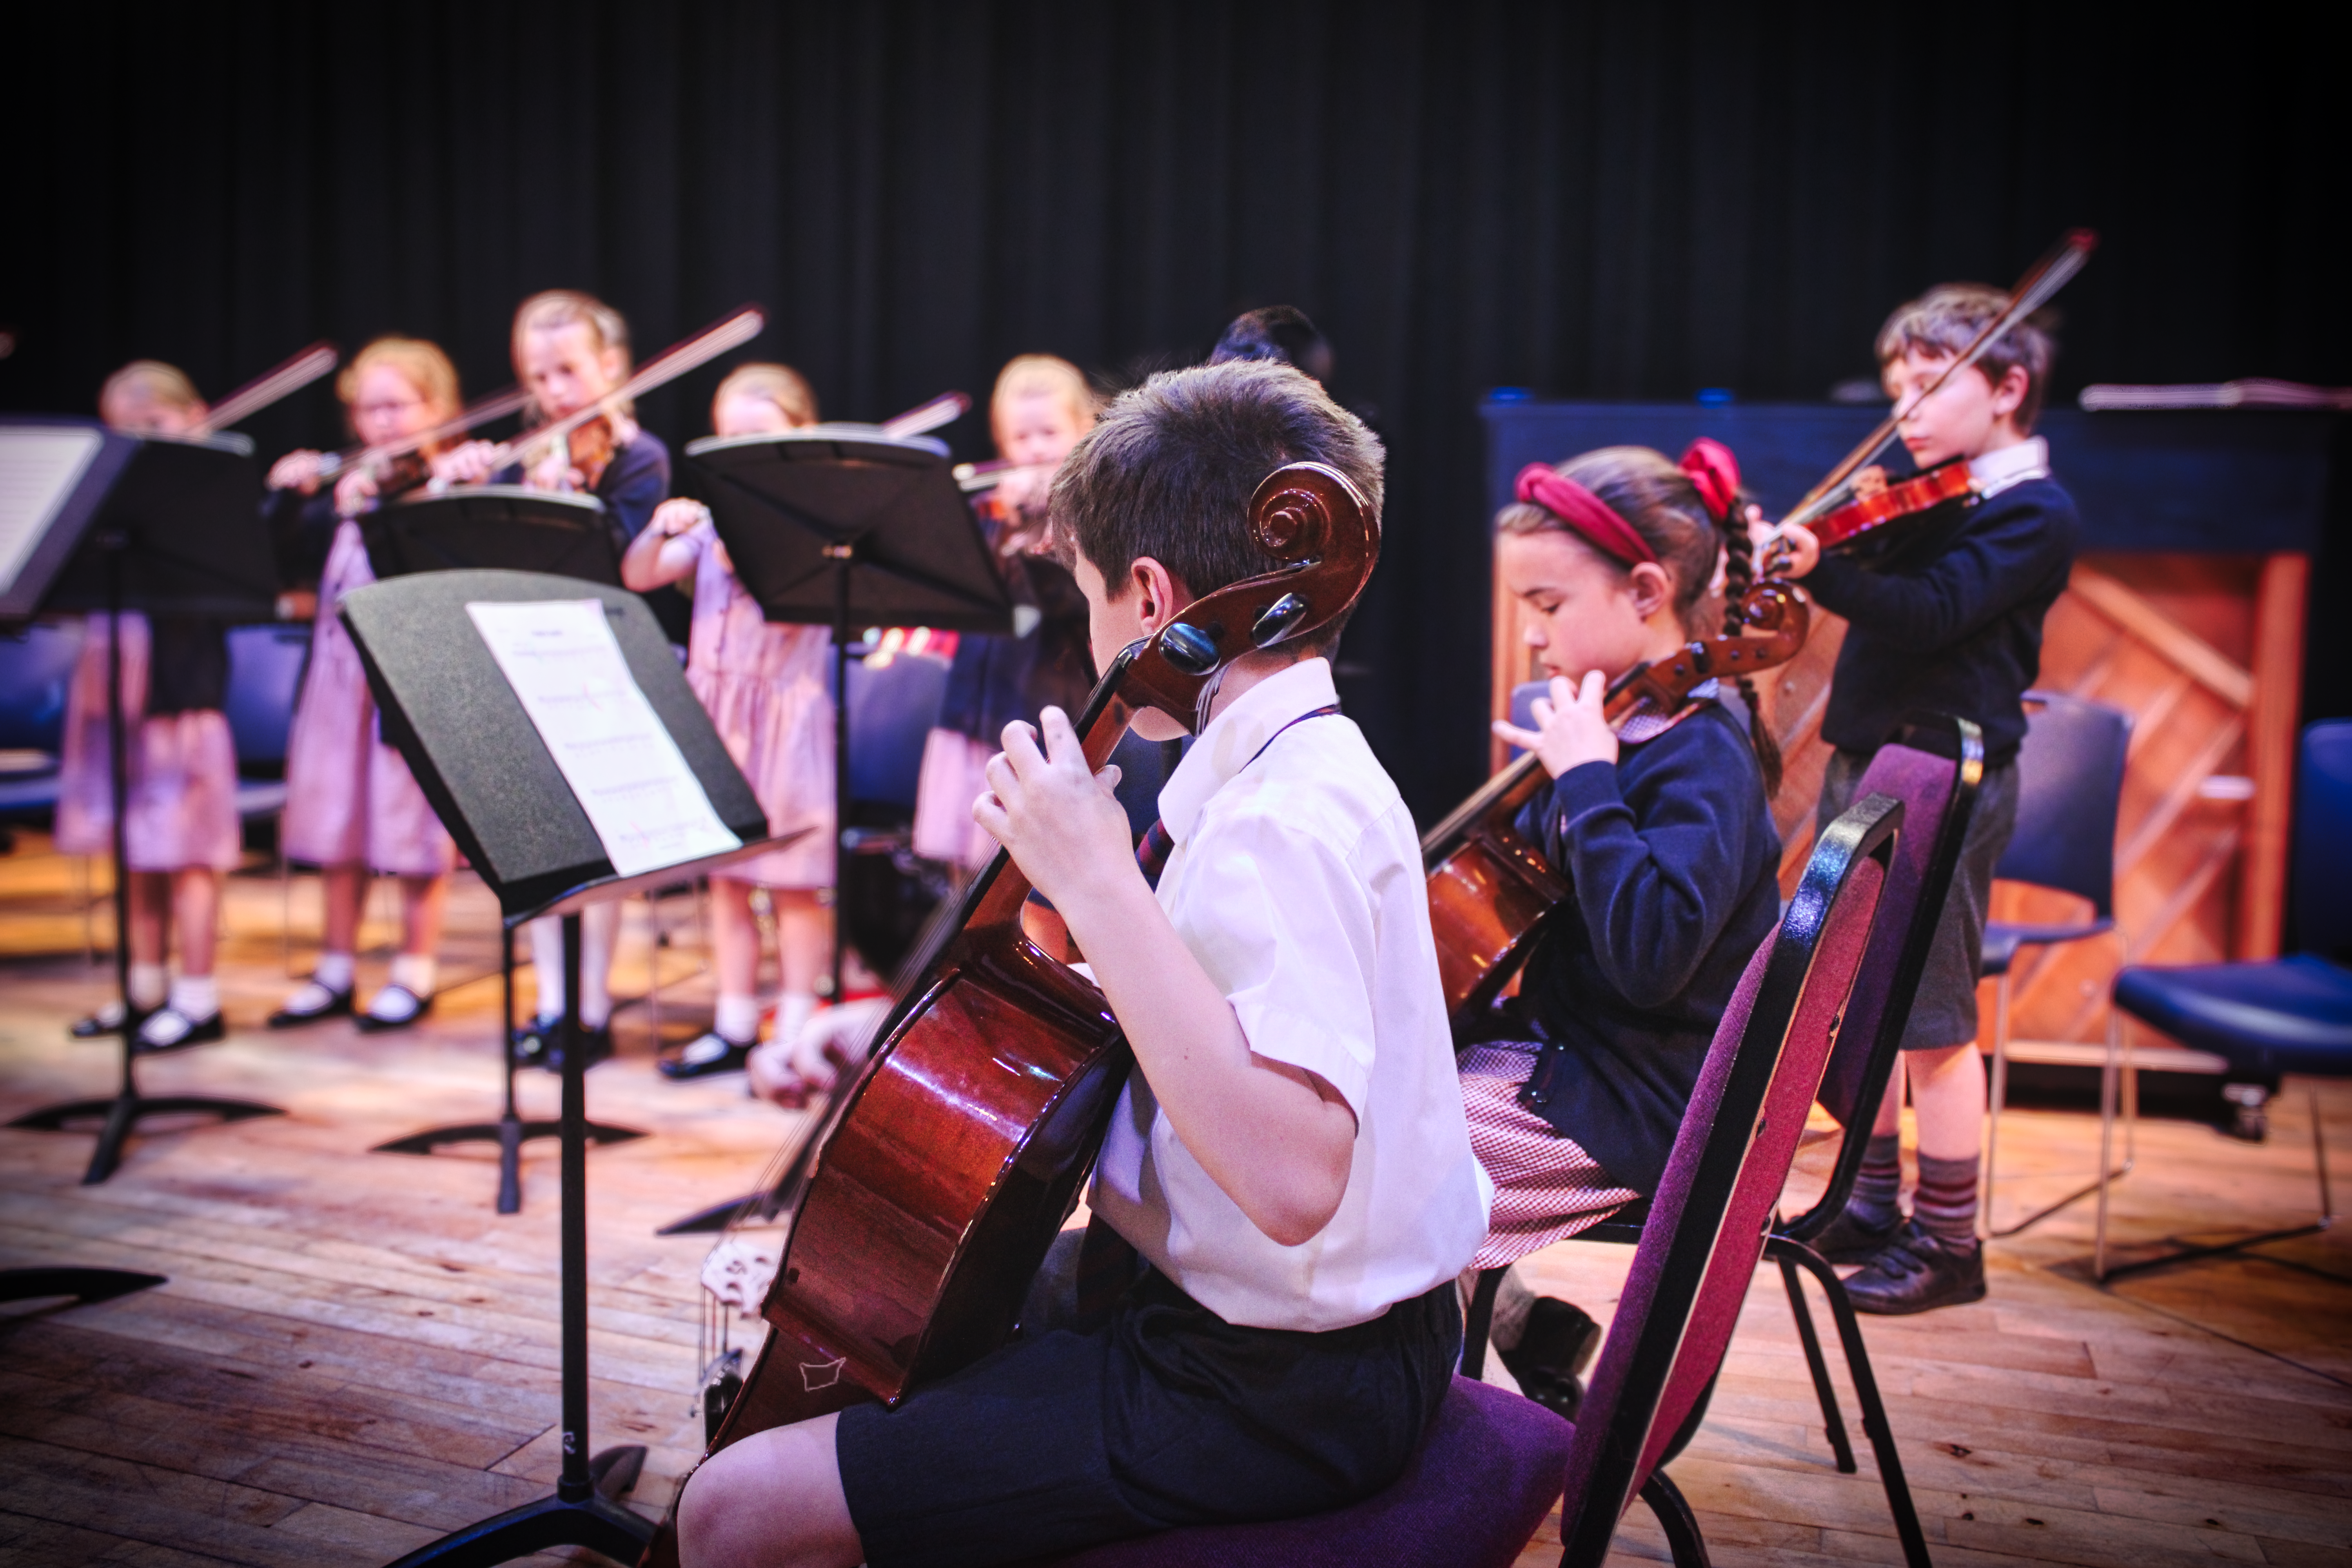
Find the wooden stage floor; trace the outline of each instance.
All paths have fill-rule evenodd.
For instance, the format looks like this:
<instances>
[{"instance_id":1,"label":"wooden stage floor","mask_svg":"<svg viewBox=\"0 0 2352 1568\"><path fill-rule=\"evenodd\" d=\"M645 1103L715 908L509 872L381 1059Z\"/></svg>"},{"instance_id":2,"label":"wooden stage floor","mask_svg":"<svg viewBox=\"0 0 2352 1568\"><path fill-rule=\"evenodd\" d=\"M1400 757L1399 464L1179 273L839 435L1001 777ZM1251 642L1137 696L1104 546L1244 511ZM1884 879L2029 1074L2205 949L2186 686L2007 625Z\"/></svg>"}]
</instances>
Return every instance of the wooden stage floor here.
<instances>
[{"instance_id":1,"label":"wooden stage floor","mask_svg":"<svg viewBox=\"0 0 2352 1568\"><path fill-rule=\"evenodd\" d=\"M493 1213L494 1163L482 1148L418 1159L367 1152L415 1128L491 1118L496 1111L494 920L479 884L460 885L444 974L459 984L415 1033L363 1038L343 1024L273 1036L258 1026L285 987L277 879L233 879L223 973L232 1038L141 1066L146 1088L266 1099L289 1114L231 1126L156 1127L107 1184L79 1187L89 1136L0 1130L0 1265L101 1264L169 1275L165 1287L92 1307L0 1309L0 1563L372 1564L547 1490L556 1471L556 1180L553 1145L530 1147L520 1215ZM2261 1260L2205 1262L2099 1289L2086 1280L2091 1216L2083 1207L1992 1249L1990 1300L1919 1319L1864 1321L1904 1461L1938 1563L2352 1564L2352 1237L2277 1245ZM655 1237L656 1224L746 1186L794 1118L745 1100L739 1079L671 1087L654 1076L652 1025L641 1005L620 1014L621 1057L590 1077L591 1113L654 1135L591 1153L594 1440L651 1447L635 1506L656 1511L699 1447L693 1399L702 1240ZM1866 1445L1857 1477L1833 1470L1778 1276L1760 1269L1706 1426L1672 1472L1696 1508L1719 1564L1901 1561ZM0 1116L111 1090L112 1050L65 1039L63 1024L100 998L104 973L85 963L67 865L29 837L0 862ZM2130 1243L2208 1225L2294 1223L2312 1204L2307 1110L2298 1086L2277 1104L2272 1142L2250 1148L2184 1122L2145 1123L2139 1170L2117 1189L2117 1230ZM2096 1123L2082 1114L2021 1111L2006 1122L2004 1206L2089 1167ZM1607 1317L1629 1258L1622 1249L1564 1245L1535 1260L1545 1286ZM671 1034L698 1028L709 993L688 934L662 956ZM643 905L630 910L619 990L642 990L647 949ZM1664 1544L1639 1507L1620 1533L1618 1561L1661 1560ZM2352 1183L2352 1093L2328 1089L2336 1168ZM296 879L296 968L316 919L315 884ZM526 1115L553 1115L556 1083L535 1072L523 1084ZM363 984L383 979L384 925L371 924ZM1557 1562L1556 1520L1520 1561ZM1810 1149L1798 1185L1817 1184L1825 1143Z\"/></svg>"}]
</instances>

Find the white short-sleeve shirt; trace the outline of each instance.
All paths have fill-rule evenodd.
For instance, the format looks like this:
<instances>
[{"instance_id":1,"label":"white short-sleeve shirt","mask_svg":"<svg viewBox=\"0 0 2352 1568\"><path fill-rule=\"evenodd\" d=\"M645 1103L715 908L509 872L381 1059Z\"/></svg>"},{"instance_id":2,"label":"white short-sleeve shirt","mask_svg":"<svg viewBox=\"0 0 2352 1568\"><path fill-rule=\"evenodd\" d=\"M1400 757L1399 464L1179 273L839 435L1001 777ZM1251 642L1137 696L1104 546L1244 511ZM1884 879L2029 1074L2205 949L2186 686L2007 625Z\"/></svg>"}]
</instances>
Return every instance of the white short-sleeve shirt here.
<instances>
[{"instance_id":1,"label":"white short-sleeve shirt","mask_svg":"<svg viewBox=\"0 0 2352 1568\"><path fill-rule=\"evenodd\" d=\"M1407 808L1353 722L1335 714L1293 721L1336 700L1328 663L1314 658L1285 669L1242 694L1205 729L1160 795L1161 820L1174 845L1156 893L1183 942L1227 996L1254 1052L1317 1073L1343 1096L1359 1123L1348 1185L1335 1217L1314 1239L1286 1247L1258 1230L1182 1145L1139 1069L1115 1110L1089 1195L1093 1209L1196 1300L1234 1324L1320 1332L1363 1322L1459 1275L1485 1237L1492 1187L1471 1152L1439 980L1417 834Z\"/></svg>"}]
</instances>

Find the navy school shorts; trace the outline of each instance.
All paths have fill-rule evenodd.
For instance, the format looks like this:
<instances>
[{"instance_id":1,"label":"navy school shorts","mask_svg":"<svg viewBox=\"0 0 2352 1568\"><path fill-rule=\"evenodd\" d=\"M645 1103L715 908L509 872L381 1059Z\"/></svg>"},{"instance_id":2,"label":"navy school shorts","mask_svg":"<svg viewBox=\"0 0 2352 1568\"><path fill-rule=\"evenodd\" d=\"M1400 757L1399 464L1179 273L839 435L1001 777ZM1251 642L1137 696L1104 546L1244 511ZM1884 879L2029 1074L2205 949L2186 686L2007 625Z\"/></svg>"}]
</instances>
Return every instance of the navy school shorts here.
<instances>
[{"instance_id":1,"label":"navy school shorts","mask_svg":"<svg viewBox=\"0 0 2352 1568\"><path fill-rule=\"evenodd\" d=\"M1004 1348L889 1408L869 1404L845 1410L836 1427L836 1453L847 1503L872 1568L974 1568L1057 1553L1179 1526L1296 1518L1358 1502L1394 1480L1417 1448L1448 1389L1461 1352L1462 1319L1452 1280L1365 1323L1320 1334L1228 1324L1155 1270L1146 1269L1105 1325L1087 1332L1027 1328ZM1056 1248L1075 1247L1075 1230Z\"/></svg>"}]
</instances>

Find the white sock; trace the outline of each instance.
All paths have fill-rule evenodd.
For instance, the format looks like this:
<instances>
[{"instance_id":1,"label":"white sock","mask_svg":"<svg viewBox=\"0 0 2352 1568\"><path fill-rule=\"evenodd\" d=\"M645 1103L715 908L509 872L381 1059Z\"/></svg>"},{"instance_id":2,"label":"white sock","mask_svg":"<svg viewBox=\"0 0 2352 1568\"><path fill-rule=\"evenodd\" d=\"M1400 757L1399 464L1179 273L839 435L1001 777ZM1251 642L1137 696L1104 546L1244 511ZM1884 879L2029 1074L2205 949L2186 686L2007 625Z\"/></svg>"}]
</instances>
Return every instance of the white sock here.
<instances>
[{"instance_id":1,"label":"white sock","mask_svg":"<svg viewBox=\"0 0 2352 1568\"><path fill-rule=\"evenodd\" d=\"M616 943L620 910L617 900L590 907L583 913L581 1020L583 1030L602 1029L608 1024L613 1006L609 986L609 973Z\"/></svg>"},{"instance_id":2,"label":"white sock","mask_svg":"<svg viewBox=\"0 0 2352 1568\"><path fill-rule=\"evenodd\" d=\"M163 1005L168 994L169 981L168 972L163 964L134 962L129 965L128 994L132 1005L142 1010L152 1010Z\"/></svg>"},{"instance_id":3,"label":"white sock","mask_svg":"<svg viewBox=\"0 0 2352 1568\"><path fill-rule=\"evenodd\" d=\"M355 974L355 958L352 952L321 952L315 964L312 978L320 984L331 991L340 993L352 989Z\"/></svg>"},{"instance_id":4,"label":"white sock","mask_svg":"<svg viewBox=\"0 0 2352 1568\"><path fill-rule=\"evenodd\" d=\"M748 994L737 995L722 993L718 998L714 1012L713 1031L734 1044L749 1044L754 1039L758 1028L759 1008L756 997Z\"/></svg>"},{"instance_id":5,"label":"white sock","mask_svg":"<svg viewBox=\"0 0 2352 1568\"><path fill-rule=\"evenodd\" d=\"M194 976L183 974L172 979L169 988L169 1005L193 1022L204 1022L218 1013L220 1005L217 983L213 975Z\"/></svg>"},{"instance_id":6,"label":"white sock","mask_svg":"<svg viewBox=\"0 0 2352 1568\"><path fill-rule=\"evenodd\" d=\"M774 1038L789 1047L797 1040L801 1032L816 1007L816 998L812 993L786 993L779 997Z\"/></svg>"},{"instance_id":7,"label":"white sock","mask_svg":"<svg viewBox=\"0 0 2352 1568\"><path fill-rule=\"evenodd\" d=\"M543 1023L551 1023L562 1017L565 1005L561 917L543 917L529 923L537 998L537 1017Z\"/></svg>"},{"instance_id":8,"label":"white sock","mask_svg":"<svg viewBox=\"0 0 2352 1568\"><path fill-rule=\"evenodd\" d=\"M390 975L391 983L404 987L421 1000L430 998L434 993L437 971L436 959L431 955L415 955L402 953L393 960Z\"/></svg>"}]
</instances>

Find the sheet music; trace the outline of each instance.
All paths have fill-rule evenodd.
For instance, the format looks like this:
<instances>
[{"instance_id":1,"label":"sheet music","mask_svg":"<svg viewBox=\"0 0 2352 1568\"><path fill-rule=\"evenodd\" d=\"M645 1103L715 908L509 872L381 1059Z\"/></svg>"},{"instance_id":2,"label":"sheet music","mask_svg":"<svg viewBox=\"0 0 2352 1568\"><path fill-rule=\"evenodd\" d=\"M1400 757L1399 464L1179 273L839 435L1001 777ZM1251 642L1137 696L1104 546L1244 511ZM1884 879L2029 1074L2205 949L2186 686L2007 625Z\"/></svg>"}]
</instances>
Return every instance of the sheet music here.
<instances>
[{"instance_id":1,"label":"sheet music","mask_svg":"<svg viewBox=\"0 0 2352 1568\"><path fill-rule=\"evenodd\" d=\"M103 436L94 428L68 426L41 427L13 426L0 429L0 594L13 586L26 562L103 446Z\"/></svg>"},{"instance_id":2,"label":"sheet music","mask_svg":"<svg viewBox=\"0 0 2352 1568\"><path fill-rule=\"evenodd\" d=\"M468 613L583 807L617 872L627 877L736 848L742 841L721 822L670 735L628 670L600 600L467 604Z\"/></svg>"}]
</instances>

